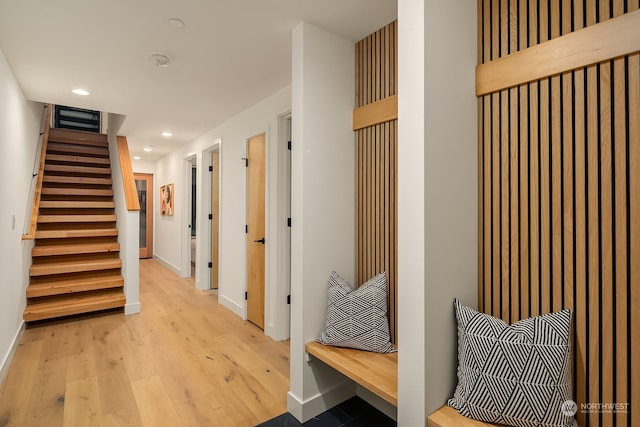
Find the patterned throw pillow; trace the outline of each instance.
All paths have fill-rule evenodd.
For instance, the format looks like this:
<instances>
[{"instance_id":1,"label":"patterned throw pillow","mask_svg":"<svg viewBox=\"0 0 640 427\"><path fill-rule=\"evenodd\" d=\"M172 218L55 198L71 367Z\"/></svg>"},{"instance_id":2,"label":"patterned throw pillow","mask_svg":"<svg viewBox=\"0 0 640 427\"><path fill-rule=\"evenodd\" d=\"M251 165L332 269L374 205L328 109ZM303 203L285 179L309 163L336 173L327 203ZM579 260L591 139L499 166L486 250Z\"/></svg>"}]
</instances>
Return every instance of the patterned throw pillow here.
<instances>
[{"instance_id":1,"label":"patterned throw pillow","mask_svg":"<svg viewBox=\"0 0 640 427\"><path fill-rule=\"evenodd\" d=\"M456 299L454 303L458 325L458 384L453 398L448 400L448 405L458 410L462 415L481 421L520 427L565 427L577 425L572 415L563 410L563 402L572 400L570 346L571 311L567 310L522 320L509 326L501 320L464 306Z\"/></svg>"},{"instance_id":2,"label":"patterned throw pillow","mask_svg":"<svg viewBox=\"0 0 640 427\"><path fill-rule=\"evenodd\" d=\"M341 278L336 272L332 272L328 282L328 299L326 327L317 341L323 344L384 353L397 351L390 342L389 324L387 316L387 286L385 273L378 274L357 289Z\"/></svg>"}]
</instances>

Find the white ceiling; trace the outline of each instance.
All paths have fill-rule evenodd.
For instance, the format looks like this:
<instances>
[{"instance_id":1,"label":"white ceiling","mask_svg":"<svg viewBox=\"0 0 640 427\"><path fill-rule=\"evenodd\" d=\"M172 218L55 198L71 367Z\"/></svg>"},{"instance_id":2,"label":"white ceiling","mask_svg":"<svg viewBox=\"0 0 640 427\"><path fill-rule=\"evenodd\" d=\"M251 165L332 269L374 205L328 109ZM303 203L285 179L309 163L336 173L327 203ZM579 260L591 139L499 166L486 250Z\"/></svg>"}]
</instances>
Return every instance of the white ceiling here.
<instances>
[{"instance_id":1,"label":"white ceiling","mask_svg":"<svg viewBox=\"0 0 640 427\"><path fill-rule=\"evenodd\" d=\"M289 84L291 80L291 29L302 20L307 21L355 42L395 19L397 15L397 0L0 0L0 45L28 100L80 107L127 115L120 133L128 137L131 153L153 161L189 142L260 100ZM172 58L173 66L158 69L148 60L152 53L164 53ZM168 23L170 17L184 20L185 27L179 30ZM83 97L70 93L73 88L83 88L91 92L91 96ZM170 138L159 136L166 129L175 135ZM143 151L145 146L154 146L151 154Z\"/></svg>"}]
</instances>

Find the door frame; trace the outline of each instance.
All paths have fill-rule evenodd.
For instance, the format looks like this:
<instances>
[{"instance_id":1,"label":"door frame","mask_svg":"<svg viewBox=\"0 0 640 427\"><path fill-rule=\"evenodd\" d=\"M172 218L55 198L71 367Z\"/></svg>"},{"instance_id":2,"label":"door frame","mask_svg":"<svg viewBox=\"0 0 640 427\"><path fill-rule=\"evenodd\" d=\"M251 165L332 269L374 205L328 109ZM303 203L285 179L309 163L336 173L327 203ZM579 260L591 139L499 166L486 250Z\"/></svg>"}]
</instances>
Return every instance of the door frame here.
<instances>
[{"instance_id":1,"label":"door frame","mask_svg":"<svg viewBox=\"0 0 640 427\"><path fill-rule=\"evenodd\" d=\"M193 152L188 154L184 157L183 164L183 188L178 190L183 194L182 201L182 246L181 250L182 254L181 272L180 273L181 278L191 278L191 229L190 225L191 221L191 208L192 198L191 194L193 161L195 158L196 168L196 181L201 173L201 168L199 164L200 160L198 154ZM198 263L198 248L196 245L196 282L198 278L198 273L197 269ZM196 201L197 206L202 205L198 200L200 194L197 194ZM197 193L200 193L200 184L197 187ZM196 218L197 223L202 218ZM196 238L199 234L197 231Z\"/></svg>"},{"instance_id":2,"label":"door frame","mask_svg":"<svg viewBox=\"0 0 640 427\"><path fill-rule=\"evenodd\" d=\"M153 212L154 207L153 202L153 197L154 187L153 189L154 174L148 173L134 173L134 181L139 180L147 180L147 202L146 211L147 233L146 250L148 255L144 258L153 258L153 238L154 234L153 221ZM143 259L142 253L143 249L139 247L139 257Z\"/></svg>"},{"instance_id":3,"label":"door frame","mask_svg":"<svg viewBox=\"0 0 640 427\"><path fill-rule=\"evenodd\" d=\"M211 211L211 177L207 169L212 165L211 156L212 152L217 150L219 154L219 191L218 195L219 199L218 234L218 251L221 255L221 245L223 229L222 201L223 193L223 153L222 138L217 138L212 144L202 149L201 154L202 164L199 197L202 202L198 209L202 219L199 219L201 228L206 222L206 232L207 238L199 239L197 244L201 255L202 261L200 267L196 262L196 271L200 273L201 280L196 283L197 288L203 290L207 290L211 289L211 273L209 270L208 264L211 259L211 221L208 220L208 216ZM218 287L219 293L222 286L222 273L223 267L219 254L218 267Z\"/></svg>"}]
</instances>

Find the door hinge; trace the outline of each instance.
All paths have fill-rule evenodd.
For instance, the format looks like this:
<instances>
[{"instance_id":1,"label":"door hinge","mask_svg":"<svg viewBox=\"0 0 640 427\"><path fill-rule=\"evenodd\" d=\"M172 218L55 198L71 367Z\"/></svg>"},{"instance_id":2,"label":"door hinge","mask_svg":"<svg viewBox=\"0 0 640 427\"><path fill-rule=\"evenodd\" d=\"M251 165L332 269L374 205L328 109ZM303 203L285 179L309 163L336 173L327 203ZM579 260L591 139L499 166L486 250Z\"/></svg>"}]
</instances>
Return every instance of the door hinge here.
<instances>
[{"instance_id":1,"label":"door hinge","mask_svg":"<svg viewBox=\"0 0 640 427\"><path fill-rule=\"evenodd\" d=\"M245 300L248 300L248 292L245 292Z\"/></svg>"},{"instance_id":2,"label":"door hinge","mask_svg":"<svg viewBox=\"0 0 640 427\"><path fill-rule=\"evenodd\" d=\"M288 150L291 151L292 147L292 142L290 141L288 141Z\"/></svg>"},{"instance_id":3,"label":"door hinge","mask_svg":"<svg viewBox=\"0 0 640 427\"><path fill-rule=\"evenodd\" d=\"M287 219L287 226L290 227L291 227L291 225L292 221L290 217L288 218Z\"/></svg>"},{"instance_id":4,"label":"door hinge","mask_svg":"<svg viewBox=\"0 0 640 427\"><path fill-rule=\"evenodd\" d=\"M208 165L208 170L209 172L213 172L213 167L211 164L209 167Z\"/></svg>"},{"instance_id":5,"label":"door hinge","mask_svg":"<svg viewBox=\"0 0 640 427\"><path fill-rule=\"evenodd\" d=\"M213 216L213 214L211 213L209 214L208 215L208 219L211 220L212 220Z\"/></svg>"},{"instance_id":6,"label":"door hinge","mask_svg":"<svg viewBox=\"0 0 640 427\"><path fill-rule=\"evenodd\" d=\"M287 298L287 304L290 305L291 303L291 295L288 295Z\"/></svg>"},{"instance_id":7,"label":"door hinge","mask_svg":"<svg viewBox=\"0 0 640 427\"><path fill-rule=\"evenodd\" d=\"M245 233L248 234L248 225L245 225Z\"/></svg>"},{"instance_id":8,"label":"door hinge","mask_svg":"<svg viewBox=\"0 0 640 427\"><path fill-rule=\"evenodd\" d=\"M208 262L208 268L212 268L213 266L212 262Z\"/></svg>"}]
</instances>

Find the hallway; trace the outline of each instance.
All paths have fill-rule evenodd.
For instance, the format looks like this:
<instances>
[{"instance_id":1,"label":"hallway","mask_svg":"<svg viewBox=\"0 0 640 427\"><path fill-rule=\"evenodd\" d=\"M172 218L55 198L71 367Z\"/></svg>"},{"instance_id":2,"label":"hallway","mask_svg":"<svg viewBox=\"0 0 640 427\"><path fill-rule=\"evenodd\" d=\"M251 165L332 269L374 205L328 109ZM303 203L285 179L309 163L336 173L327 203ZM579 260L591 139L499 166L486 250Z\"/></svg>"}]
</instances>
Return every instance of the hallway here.
<instances>
[{"instance_id":1,"label":"hallway","mask_svg":"<svg viewBox=\"0 0 640 427\"><path fill-rule=\"evenodd\" d=\"M194 288L193 279L182 279L152 259L140 260L140 287L142 313L126 316L120 311L110 311L100 315L81 316L61 321L50 321L27 326L0 394L0 426L210 426L253 426L286 412L286 394L289 389L289 342L274 342L259 329L217 304L217 294L211 291L200 291Z\"/></svg>"}]
</instances>

